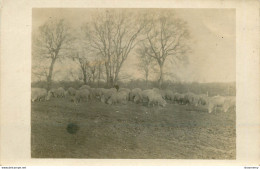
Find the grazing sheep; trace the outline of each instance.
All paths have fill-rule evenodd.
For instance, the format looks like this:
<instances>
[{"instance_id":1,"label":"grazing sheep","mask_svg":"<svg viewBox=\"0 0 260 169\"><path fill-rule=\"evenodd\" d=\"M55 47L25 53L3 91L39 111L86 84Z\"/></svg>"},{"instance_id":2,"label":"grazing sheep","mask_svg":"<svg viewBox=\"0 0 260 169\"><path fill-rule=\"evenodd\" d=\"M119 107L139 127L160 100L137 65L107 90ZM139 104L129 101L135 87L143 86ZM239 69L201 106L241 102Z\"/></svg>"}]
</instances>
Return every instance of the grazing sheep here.
<instances>
[{"instance_id":1,"label":"grazing sheep","mask_svg":"<svg viewBox=\"0 0 260 169\"><path fill-rule=\"evenodd\" d=\"M101 102L106 103L108 100L113 94L113 93L117 92L115 88L113 89L106 89L102 90Z\"/></svg>"},{"instance_id":2,"label":"grazing sheep","mask_svg":"<svg viewBox=\"0 0 260 169\"><path fill-rule=\"evenodd\" d=\"M111 89L106 89L112 91L117 92L117 89L113 88L109 88Z\"/></svg>"},{"instance_id":3,"label":"grazing sheep","mask_svg":"<svg viewBox=\"0 0 260 169\"><path fill-rule=\"evenodd\" d=\"M107 89L114 92L116 92L118 91L114 88L109 88L111 89Z\"/></svg>"},{"instance_id":4,"label":"grazing sheep","mask_svg":"<svg viewBox=\"0 0 260 169\"><path fill-rule=\"evenodd\" d=\"M147 90L143 90L141 93L140 98L141 96L140 100L141 98L142 102L149 102L149 95L151 95L156 92L152 91L154 90L148 89Z\"/></svg>"},{"instance_id":5,"label":"grazing sheep","mask_svg":"<svg viewBox=\"0 0 260 169\"><path fill-rule=\"evenodd\" d=\"M65 90L61 87L60 87L56 90L55 91L56 97L61 98L61 97L65 97Z\"/></svg>"},{"instance_id":6,"label":"grazing sheep","mask_svg":"<svg viewBox=\"0 0 260 169\"><path fill-rule=\"evenodd\" d=\"M156 88L151 89L155 92L160 93L160 89ZM149 90L149 89L148 88L148 90Z\"/></svg>"},{"instance_id":7,"label":"grazing sheep","mask_svg":"<svg viewBox=\"0 0 260 169\"><path fill-rule=\"evenodd\" d=\"M236 97L229 97L225 99L223 107L223 111L226 112L230 109L233 108L234 112L236 108Z\"/></svg>"},{"instance_id":8,"label":"grazing sheep","mask_svg":"<svg viewBox=\"0 0 260 169\"><path fill-rule=\"evenodd\" d=\"M66 92L65 90L64 95L65 98L69 96L69 92L67 90Z\"/></svg>"},{"instance_id":9,"label":"grazing sheep","mask_svg":"<svg viewBox=\"0 0 260 169\"><path fill-rule=\"evenodd\" d=\"M168 89L165 91L165 99L168 100L174 101L174 95L173 91L172 91Z\"/></svg>"},{"instance_id":10,"label":"grazing sheep","mask_svg":"<svg viewBox=\"0 0 260 169\"><path fill-rule=\"evenodd\" d=\"M153 88L152 91L158 94L161 94L160 89L156 88Z\"/></svg>"},{"instance_id":11,"label":"grazing sheep","mask_svg":"<svg viewBox=\"0 0 260 169\"><path fill-rule=\"evenodd\" d=\"M90 98L93 99L93 98L97 98L96 95L97 91L96 93L96 88L91 88L87 90L91 91L90 92Z\"/></svg>"},{"instance_id":12,"label":"grazing sheep","mask_svg":"<svg viewBox=\"0 0 260 169\"><path fill-rule=\"evenodd\" d=\"M191 103L193 100L193 93L187 92L189 93L185 93L184 96L184 104L191 104Z\"/></svg>"},{"instance_id":13,"label":"grazing sheep","mask_svg":"<svg viewBox=\"0 0 260 169\"><path fill-rule=\"evenodd\" d=\"M151 95L149 98L148 106L152 104L152 105L156 105L160 106L165 107L167 103L166 102L161 96L162 95Z\"/></svg>"},{"instance_id":14,"label":"grazing sheep","mask_svg":"<svg viewBox=\"0 0 260 169\"><path fill-rule=\"evenodd\" d=\"M88 101L90 97L90 93L89 90L85 89L80 89L82 90L78 90L77 89L76 94L73 99L74 102L77 103L84 101Z\"/></svg>"},{"instance_id":15,"label":"grazing sheep","mask_svg":"<svg viewBox=\"0 0 260 169\"><path fill-rule=\"evenodd\" d=\"M50 98L50 96L48 94L46 89L40 88L32 88L31 91L31 100L32 102L45 100L49 100Z\"/></svg>"},{"instance_id":16,"label":"grazing sheep","mask_svg":"<svg viewBox=\"0 0 260 169\"><path fill-rule=\"evenodd\" d=\"M166 96L167 94L165 90L160 90L160 94L162 97L162 98L166 100Z\"/></svg>"},{"instance_id":17,"label":"grazing sheep","mask_svg":"<svg viewBox=\"0 0 260 169\"><path fill-rule=\"evenodd\" d=\"M149 101L148 96L150 92L154 92L150 89L146 89L148 90L144 90L140 92L134 97L134 101L135 103L142 102L148 102Z\"/></svg>"},{"instance_id":18,"label":"grazing sheep","mask_svg":"<svg viewBox=\"0 0 260 169\"><path fill-rule=\"evenodd\" d=\"M125 91L121 91L117 92L114 92L110 98L108 99L107 103L111 105L112 104L121 103L126 104L128 99L128 93Z\"/></svg>"},{"instance_id":19,"label":"grazing sheep","mask_svg":"<svg viewBox=\"0 0 260 169\"><path fill-rule=\"evenodd\" d=\"M138 103L142 101L142 96L140 91L137 95L136 94L133 101L135 102L133 103Z\"/></svg>"},{"instance_id":20,"label":"grazing sheep","mask_svg":"<svg viewBox=\"0 0 260 169\"><path fill-rule=\"evenodd\" d=\"M101 97L103 94L103 90L106 90L103 88L91 88L92 95L97 98L101 98Z\"/></svg>"},{"instance_id":21,"label":"grazing sheep","mask_svg":"<svg viewBox=\"0 0 260 169\"><path fill-rule=\"evenodd\" d=\"M129 100L130 99L130 95L129 97L131 90L127 88L121 88L118 90L118 92L122 92L123 91L127 93L127 100Z\"/></svg>"},{"instance_id":22,"label":"grazing sheep","mask_svg":"<svg viewBox=\"0 0 260 169\"><path fill-rule=\"evenodd\" d=\"M184 99L185 95L184 94L176 93L178 92L174 93L173 97L173 101L176 103L181 104L185 104L185 100Z\"/></svg>"},{"instance_id":23,"label":"grazing sheep","mask_svg":"<svg viewBox=\"0 0 260 169\"><path fill-rule=\"evenodd\" d=\"M160 95L162 95L160 96L164 99L166 99L166 91L156 88L151 89L156 93Z\"/></svg>"},{"instance_id":24,"label":"grazing sheep","mask_svg":"<svg viewBox=\"0 0 260 169\"><path fill-rule=\"evenodd\" d=\"M50 96L58 98L65 97L65 90L61 87L57 88L59 89L51 89L49 92Z\"/></svg>"},{"instance_id":25,"label":"grazing sheep","mask_svg":"<svg viewBox=\"0 0 260 169\"><path fill-rule=\"evenodd\" d=\"M101 98L101 97L103 93L104 88L96 88L94 94L96 97L97 98Z\"/></svg>"},{"instance_id":26,"label":"grazing sheep","mask_svg":"<svg viewBox=\"0 0 260 169\"><path fill-rule=\"evenodd\" d=\"M49 94L51 95L49 96L55 97L55 91L58 90L53 88L49 90L48 93Z\"/></svg>"},{"instance_id":27,"label":"grazing sheep","mask_svg":"<svg viewBox=\"0 0 260 169\"><path fill-rule=\"evenodd\" d=\"M207 105L208 103L208 96L205 94L201 94L197 97L199 97L198 102L199 105Z\"/></svg>"},{"instance_id":28,"label":"grazing sheep","mask_svg":"<svg viewBox=\"0 0 260 169\"><path fill-rule=\"evenodd\" d=\"M102 97L105 97L103 95L108 92L109 89L101 88L100 91L100 98L102 102Z\"/></svg>"},{"instance_id":29,"label":"grazing sheep","mask_svg":"<svg viewBox=\"0 0 260 169\"><path fill-rule=\"evenodd\" d=\"M129 99L130 101L134 101L134 98L141 93L142 90L139 88L134 88L136 89L132 89L129 94Z\"/></svg>"},{"instance_id":30,"label":"grazing sheep","mask_svg":"<svg viewBox=\"0 0 260 169\"><path fill-rule=\"evenodd\" d=\"M119 92L123 91L130 92L131 90L127 88L121 88L117 91Z\"/></svg>"},{"instance_id":31,"label":"grazing sheep","mask_svg":"<svg viewBox=\"0 0 260 169\"><path fill-rule=\"evenodd\" d=\"M96 93L97 95L97 89L95 88L90 88L91 98L97 98Z\"/></svg>"},{"instance_id":32,"label":"grazing sheep","mask_svg":"<svg viewBox=\"0 0 260 169\"><path fill-rule=\"evenodd\" d=\"M150 104L154 105L158 105L159 107L159 105L164 107L166 104L166 102L159 93L155 90L147 89L149 90L145 90L141 92L142 101L144 102L148 102L148 106L152 105Z\"/></svg>"},{"instance_id":33,"label":"grazing sheep","mask_svg":"<svg viewBox=\"0 0 260 169\"><path fill-rule=\"evenodd\" d=\"M83 89L87 89L90 90L90 86L86 85L84 85L80 87L79 90Z\"/></svg>"},{"instance_id":34,"label":"grazing sheep","mask_svg":"<svg viewBox=\"0 0 260 169\"><path fill-rule=\"evenodd\" d=\"M75 96L76 94L76 89L75 89L71 87L69 89L68 87L68 91L67 89L69 95L71 96Z\"/></svg>"},{"instance_id":35,"label":"grazing sheep","mask_svg":"<svg viewBox=\"0 0 260 169\"><path fill-rule=\"evenodd\" d=\"M208 112L211 113L214 111L215 113L217 108L218 107L223 107L225 101L225 97L221 96L215 96L208 99Z\"/></svg>"},{"instance_id":36,"label":"grazing sheep","mask_svg":"<svg viewBox=\"0 0 260 169\"><path fill-rule=\"evenodd\" d=\"M184 104L188 104L197 106L198 104L199 98L196 94L189 92L185 94L184 97Z\"/></svg>"}]
</instances>

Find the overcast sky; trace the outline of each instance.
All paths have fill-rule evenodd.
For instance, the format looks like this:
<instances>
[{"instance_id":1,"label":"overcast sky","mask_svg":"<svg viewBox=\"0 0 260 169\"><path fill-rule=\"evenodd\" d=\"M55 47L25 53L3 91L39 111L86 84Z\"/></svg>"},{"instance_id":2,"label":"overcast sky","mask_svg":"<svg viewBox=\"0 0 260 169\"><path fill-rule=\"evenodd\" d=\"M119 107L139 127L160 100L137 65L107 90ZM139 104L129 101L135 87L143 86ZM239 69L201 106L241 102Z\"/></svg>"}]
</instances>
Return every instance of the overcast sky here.
<instances>
[{"instance_id":1,"label":"overcast sky","mask_svg":"<svg viewBox=\"0 0 260 169\"><path fill-rule=\"evenodd\" d=\"M226 82L235 81L235 64L236 66L235 53L236 49L235 44L236 37L235 28L235 10L231 9L171 9L175 11L177 16L187 22L192 37L191 42L192 53L189 54L189 63L188 65L176 68L175 66L170 65L166 65L168 70L173 73L177 74L181 81L216 82ZM86 22L94 15L105 9L57 9L53 8L51 9L33 9L32 26L33 31L35 31L49 19L56 19L63 18L70 22L72 27L76 29ZM136 67L138 60L136 59L135 52L131 52L129 56L122 68L122 74L128 74L132 78L140 78L144 77L138 71ZM78 66L75 63L64 67L64 63L57 63L55 69L59 73L56 73L54 79L59 80L63 80L68 74L68 70L74 69ZM127 10L133 10L132 8Z\"/></svg>"}]
</instances>

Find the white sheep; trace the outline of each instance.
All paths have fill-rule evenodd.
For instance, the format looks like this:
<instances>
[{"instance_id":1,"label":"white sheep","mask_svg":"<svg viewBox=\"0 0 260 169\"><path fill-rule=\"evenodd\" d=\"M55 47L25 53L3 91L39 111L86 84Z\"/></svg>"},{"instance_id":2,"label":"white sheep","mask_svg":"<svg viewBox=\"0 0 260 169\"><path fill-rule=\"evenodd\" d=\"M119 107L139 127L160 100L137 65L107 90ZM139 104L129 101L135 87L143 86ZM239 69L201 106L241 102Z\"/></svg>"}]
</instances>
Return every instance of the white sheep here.
<instances>
[{"instance_id":1,"label":"white sheep","mask_svg":"<svg viewBox=\"0 0 260 169\"><path fill-rule=\"evenodd\" d=\"M139 88L134 88L136 89L132 89L129 94L129 99L130 101L134 101L134 99L142 90Z\"/></svg>"},{"instance_id":2,"label":"white sheep","mask_svg":"<svg viewBox=\"0 0 260 169\"><path fill-rule=\"evenodd\" d=\"M155 92L160 93L160 89L156 88L151 89Z\"/></svg>"},{"instance_id":3,"label":"white sheep","mask_svg":"<svg viewBox=\"0 0 260 169\"><path fill-rule=\"evenodd\" d=\"M53 96L51 97L55 97L55 91L57 90L53 88L48 91L48 95Z\"/></svg>"},{"instance_id":4,"label":"white sheep","mask_svg":"<svg viewBox=\"0 0 260 169\"><path fill-rule=\"evenodd\" d=\"M68 91L67 89L69 95L71 96L75 96L76 94L76 89L75 89L71 87L69 89L68 87Z\"/></svg>"},{"instance_id":5,"label":"white sheep","mask_svg":"<svg viewBox=\"0 0 260 169\"><path fill-rule=\"evenodd\" d=\"M91 87L87 85L82 85L79 89L79 90L84 89L88 89L89 91Z\"/></svg>"},{"instance_id":6,"label":"white sheep","mask_svg":"<svg viewBox=\"0 0 260 169\"><path fill-rule=\"evenodd\" d=\"M50 96L48 94L46 89L40 88L32 88L31 91L31 101L33 102L38 101L49 100L50 98Z\"/></svg>"},{"instance_id":7,"label":"white sheep","mask_svg":"<svg viewBox=\"0 0 260 169\"><path fill-rule=\"evenodd\" d=\"M167 92L165 90L160 90L160 94L164 100L165 98L166 100Z\"/></svg>"},{"instance_id":8,"label":"white sheep","mask_svg":"<svg viewBox=\"0 0 260 169\"><path fill-rule=\"evenodd\" d=\"M184 103L187 104L193 105L197 106L198 104L199 99L198 95L195 94L191 92L189 92L185 94L184 97Z\"/></svg>"},{"instance_id":9,"label":"white sheep","mask_svg":"<svg viewBox=\"0 0 260 169\"><path fill-rule=\"evenodd\" d=\"M149 98L148 106L152 104L153 105L158 105L159 107L159 105L163 107L165 107L167 103L162 97L161 95L150 95Z\"/></svg>"},{"instance_id":10,"label":"white sheep","mask_svg":"<svg viewBox=\"0 0 260 169\"><path fill-rule=\"evenodd\" d=\"M225 101L225 97L221 96L215 96L208 99L208 112L211 113L214 111L215 113L217 108L218 107L223 107Z\"/></svg>"},{"instance_id":11,"label":"white sheep","mask_svg":"<svg viewBox=\"0 0 260 169\"><path fill-rule=\"evenodd\" d=\"M96 95L97 91L96 93L97 89L95 88L92 88L88 89L90 93L90 97L91 99L96 98L98 97Z\"/></svg>"},{"instance_id":12,"label":"white sheep","mask_svg":"<svg viewBox=\"0 0 260 169\"><path fill-rule=\"evenodd\" d=\"M184 94L176 93L178 92L174 93L173 97L173 101L179 104L185 104L184 101L185 94L184 96Z\"/></svg>"},{"instance_id":13,"label":"white sheep","mask_svg":"<svg viewBox=\"0 0 260 169\"><path fill-rule=\"evenodd\" d=\"M117 92L117 89L115 88L111 88L107 90L109 90L115 92Z\"/></svg>"},{"instance_id":14,"label":"white sheep","mask_svg":"<svg viewBox=\"0 0 260 169\"><path fill-rule=\"evenodd\" d=\"M101 102L106 103L108 100L112 95L112 94L116 92L116 89L114 88L110 88L112 89L103 89L102 91Z\"/></svg>"},{"instance_id":15,"label":"white sheep","mask_svg":"<svg viewBox=\"0 0 260 169\"><path fill-rule=\"evenodd\" d=\"M118 92L125 91L130 92L131 90L127 88L119 88Z\"/></svg>"},{"instance_id":16,"label":"white sheep","mask_svg":"<svg viewBox=\"0 0 260 169\"><path fill-rule=\"evenodd\" d=\"M50 95L54 97L61 98L61 97L65 97L65 90L61 87L57 88L59 89L53 89L49 90L48 94L49 92L49 96Z\"/></svg>"},{"instance_id":17,"label":"white sheep","mask_svg":"<svg viewBox=\"0 0 260 169\"><path fill-rule=\"evenodd\" d=\"M174 95L173 91L172 91L169 89L168 88L165 92L165 99L169 100L174 101Z\"/></svg>"},{"instance_id":18,"label":"white sheep","mask_svg":"<svg viewBox=\"0 0 260 169\"><path fill-rule=\"evenodd\" d=\"M80 89L82 90L78 90L77 89L76 94L73 99L74 102L77 103L84 101L88 101L90 97L90 91L86 89Z\"/></svg>"},{"instance_id":19,"label":"white sheep","mask_svg":"<svg viewBox=\"0 0 260 169\"><path fill-rule=\"evenodd\" d=\"M166 99L166 95L167 95L166 91L161 89L155 88L151 89L156 93L160 95L162 95L160 96L164 99Z\"/></svg>"},{"instance_id":20,"label":"white sheep","mask_svg":"<svg viewBox=\"0 0 260 169\"><path fill-rule=\"evenodd\" d=\"M140 98L142 101L143 102L149 102L149 94L150 96L153 92L154 94L154 91L150 89L146 89L148 90L143 90L141 93Z\"/></svg>"},{"instance_id":21,"label":"white sheep","mask_svg":"<svg viewBox=\"0 0 260 169\"><path fill-rule=\"evenodd\" d=\"M114 92L110 98L108 99L107 103L111 105L112 104L121 103L126 104L128 99L128 92L124 91L119 91L121 92Z\"/></svg>"},{"instance_id":22,"label":"white sheep","mask_svg":"<svg viewBox=\"0 0 260 169\"><path fill-rule=\"evenodd\" d=\"M65 98L66 97L70 96L68 91L65 91L64 94Z\"/></svg>"},{"instance_id":23,"label":"white sheep","mask_svg":"<svg viewBox=\"0 0 260 169\"><path fill-rule=\"evenodd\" d=\"M141 97L143 102L148 102L148 106L152 105L150 104L154 105L158 105L159 107L159 105L164 107L166 104L166 102L158 92L154 90L148 89L149 90L145 90L141 92Z\"/></svg>"},{"instance_id":24,"label":"white sheep","mask_svg":"<svg viewBox=\"0 0 260 169\"><path fill-rule=\"evenodd\" d=\"M61 97L65 97L65 90L61 87L60 87L55 91L56 97L60 98Z\"/></svg>"},{"instance_id":25,"label":"white sheep","mask_svg":"<svg viewBox=\"0 0 260 169\"><path fill-rule=\"evenodd\" d=\"M123 91L127 93L127 100L130 100L130 95L129 97L131 90L127 88L121 88L118 90L118 92L122 92Z\"/></svg>"},{"instance_id":26,"label":"white sheep","mask_svg":"<svg viewBox=\"0 0 260 169\"><path fill-rule=\"evenodd\" d=\"M198 104L201 105L207 105L208 103L208 96L205 94L201 94L197 96L199 97L198 101Z\"/></svg>"},{"instance_id":27,"label":"white sheep","mask_svg":"<svg viewBox=\"0 0 260 169\"><path fill-rule=\"evenodd\" d=\"M96 88L94 92L94 94L96 97L97 98L101 98L101 97L103 93L104 88Z\"/></svg>"},{"instance_id":28,"label":"white sheep","mask_svg":"<svg viewBox=\"0 0 260 169\"><path fill-rule=\"evenodd\" d=\"M234 97L230 96L232 97L227 97L224 102L223 109L224 112L226 112L230 109L233 108L234 112L236 109L236 97Z\"/></svg>"},{"instance_id":29,"label":"white sheep","mask_svg":"<svg viewBox=\"0 0 260 169\"><path fill-rule=\"evenodd\" d=\"M129 99L130 101L134 101L135 103L139 103L141 100L141 94L142 90L140 88L136 88L132 90L129 94Z\"/></svg>"}]
</instances>

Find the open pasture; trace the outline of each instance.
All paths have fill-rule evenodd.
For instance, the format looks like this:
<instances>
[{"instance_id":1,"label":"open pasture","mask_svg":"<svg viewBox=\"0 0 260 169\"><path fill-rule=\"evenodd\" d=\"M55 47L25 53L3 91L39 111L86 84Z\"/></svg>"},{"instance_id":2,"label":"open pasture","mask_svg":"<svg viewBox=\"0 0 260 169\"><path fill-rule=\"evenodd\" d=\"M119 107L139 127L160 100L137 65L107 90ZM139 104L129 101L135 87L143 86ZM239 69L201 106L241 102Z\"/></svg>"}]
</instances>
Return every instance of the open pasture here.
<instances>
[{"instance_id":1,"label":"open pasture","mask_svg":"<svg viewBox=\"0 0 260 169\"><path fill-rule=\"evenodd\" d=\"M197 107L190 105L181 105L169 103L164 107L156 106L154 107L141 104L136 104L130 101L126 104L109 105L98 101L92 100L88 102L82 102L76 105L65 98L54 98L50 101L36 102L32 103L31 111L31 154L32 158L86 158L109 159L113 158L128 159L230 159L236 159L236 146L235 111L230 110L226 113L219 111L215 113L208 113L206 107L201 106ZM73 124L78 127L75 133L68 132L68 124Z\"/></svg>"}]
</instances>

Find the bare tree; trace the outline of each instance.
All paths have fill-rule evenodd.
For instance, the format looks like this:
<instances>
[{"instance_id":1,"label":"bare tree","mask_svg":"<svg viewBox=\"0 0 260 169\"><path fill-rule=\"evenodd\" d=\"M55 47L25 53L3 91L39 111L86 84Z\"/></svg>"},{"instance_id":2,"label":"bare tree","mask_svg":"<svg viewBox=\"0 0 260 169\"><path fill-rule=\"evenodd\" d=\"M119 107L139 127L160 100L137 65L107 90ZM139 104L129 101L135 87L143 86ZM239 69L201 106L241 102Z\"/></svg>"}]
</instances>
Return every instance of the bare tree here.
<instances>
[{"instance_id":1,"label":"bare tree","mask_svg":"<svg viewBox=\"0 0 260 169\"><path fill-rule=\"evenodd\" d=\"M35 78L39 81L44 81L42 80L46 81L48 76L48 67L47 67L43 65L37 64L39 65L33 65L32 68L32 79L36 79Z\"/></svg>"},{"instance_id":2,"label":"bare tree","mask_svg":"<svg viewBox=\"0 0 260 169\"><path fill-rule=\"evenodd\" d=\"M71 69L71 70L68 71L68 76L71 77L72 80L76 81L81 80L81 75L79 71Z\"/></svg>"},{"instance_id":3,"label":"bare tree","mask_svg":"<svg viewBox=\"0 0 260 169\"><path fill-rule=\"evenodd\" d=\"M98 81L98 86L100 86L100 81L102 77L104 71L103 66L104 68L104 63L103 65L102 61L99 61L97 66L98 76L97 75Z\"/></svg>"},{"instance_id":4,"label":"bare tree","mask_svg":"<svg viewBox=\"0 0 260 169\"><path fill-rule=\"evenodd\" d=\"M97 71L98 63L96 58L95 60L88 63L88 69L90 76L90 82L91 80L93 84L94 83L97 75L96 76Z\"/></svg>"},{"instance_id":5,"label":"bare tree","mask_svg":"<svg viewBox=\"0 0 260 169\"><path fill-rule=\"evenodd\" d=\"M97 65L94 65L89 67L90 69L92 79L92 83L95 83L96 73L96 69Z\"/></svg>"},{"instance_id":6,"label":"bare tree","mask_svg":"<svg viewBox=\"0 0 260 169\"><path fill-rule=\"evenodd\" d=\"M89 78L88 74L87 70L88 72L88 67L89 63L87 59L86 54L85 52L80 52L78 50L73 58L74 61L75 59L78 63L80 67L80 69L82 73L83 78L82 79L85 85L86 84L87 84Z\"/></svg>"},{"instance_id":7,"label":"bare tree","mask_svg":"<svg viewBox=\"0 0 260 169\"><path fill-rule=\"evenodd\" d=\"M79 66L80 70L82 74L82 79L84 83L84 84L91 83L91 82L94 83L97 77L99 81L100 80L102 76L103 70L103 63L100 59L99 56L96 56L94 60L93 57L94 54L89 50L90 49L81 44L85 44L79 41L77 41L81 43L78 43L74 46L78 46L75 49L75 55L71 57L74 61L76 60Z\"/></svg>"},{"instance_id":8,"label":"bare tree","mask_svg":"<svg viewBox=\"0 0 260 169\"><path fill-rule=\"evenodd\" d=\"M137 42L137 38L141 31L145 26L139 22L137 23L132 19L130 14L122 11L110 10L106 10L106 12L93 19L93 21L89 24L87 24L82 28L85 33L86 41L88 41L90 46L95 50L98 55L101 55L105 62L104 64L106 73L107 83L108 85L112 85L118 81L118 76L123 64L129 55L129 54L136 45L138 41Z\"/></svg>"},{"instance_id":9,"label":"bare tree","mask_svg":"<svg viewBox=\"0 0 260 169\"><path fill-rule=\"evenodd\" d=\"M96 79L98 79L98 87L101 79L102 77L103 79L104 62L98 57L97 57L93 60L88 62L88 70L90 81L94 84Z\"/></svg>"},{"instance_id":10,"label":"bare tree","mask_svg":"<svg viewBox=\"0 0 260 169\"><path fill-rule=\"evenodd\" d=\"M35 33L33 39L33 57L38 57L40 62L42 61L46 61L46 59L49 63L49 65L47 75L47 89L49 90L51 87L52 83L53 71L55 64L57 60L62 60L67 54L67 52L71 48L69 47L73 39L69 31L69 28L65 23L63 19L59 20L50 20L43 24L43 25L39 27L39 32Z\"/></svg>"},{"instance_id":11,"label":"bare tree","mask_svg":"<svg viewBox=\"0 0 260 169\"><path fill-rule=\"evenodd\" d=\"M187 59L186 54L189 50L189 46L186 42L189 37L189 32L186 23L180 19L175 17L174 13L167 11L159 11L161 12L151 14L147 20L148 24L147 24L145 32L146 40L145 47L148 48L147 53L150 57L156 60L160 69L159 78L158 82L160 87L163 82L164 76L164 65L167 58L171 58L173 62L183 61L183 60Z\"/></svg>"},{"instance_id":12,"label":"bare tree","mask_svg":"<svg viewBox=\"0 0 260 169\"><path fill-rule=\"evenodd\" d=\"M137 54L139 62L138 65L137 64L139 70L144 74L146 85L147 86L149 75L152 69L153 71L154 69L155 63L153 58L151 57L147 54L148 49L143 43L137 50Z\"/></svg>"}]
</instances>

